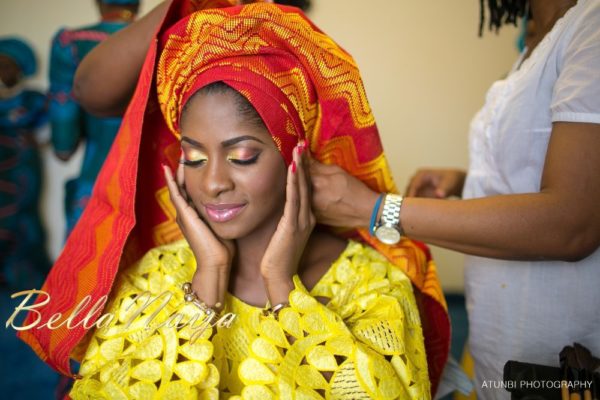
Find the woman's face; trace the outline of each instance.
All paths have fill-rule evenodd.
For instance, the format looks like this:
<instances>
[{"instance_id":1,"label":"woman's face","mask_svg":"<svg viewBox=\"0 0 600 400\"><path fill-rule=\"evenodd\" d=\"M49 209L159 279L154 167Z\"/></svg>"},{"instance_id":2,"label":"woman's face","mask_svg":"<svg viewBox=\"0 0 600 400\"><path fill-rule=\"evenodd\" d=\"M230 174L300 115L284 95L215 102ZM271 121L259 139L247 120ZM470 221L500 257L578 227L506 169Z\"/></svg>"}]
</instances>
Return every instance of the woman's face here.
<instances>
[{"instance_id":1,"label":"woman's face","mask_svg":"<svg viewBox=\"0 0 600 400\"><path fill-rule=\"evenodd\" d=\"M14 86L19 82L21 75L21 70L18 64L11 58L7 56L0 54L0 79L5 86L10 88Z\"/></svg>"},{"instance_id":2,"label":"woman's face","mask_svg":"<svg viewBox=\"0 0 600 400\"><path fill-rule=\"evenodd\" d=\"M216 235L224 239L239 239L262 230L270 235L275 229L283 212L285 200L286 174L287 170L283 160L268 131L263 127L259 127L240 116L235 93L201 93L192 97L186 107L181 122L182 146L185 168L185 184L187 192L200 215L210 226Z\"/></svg>"}]
</instances>

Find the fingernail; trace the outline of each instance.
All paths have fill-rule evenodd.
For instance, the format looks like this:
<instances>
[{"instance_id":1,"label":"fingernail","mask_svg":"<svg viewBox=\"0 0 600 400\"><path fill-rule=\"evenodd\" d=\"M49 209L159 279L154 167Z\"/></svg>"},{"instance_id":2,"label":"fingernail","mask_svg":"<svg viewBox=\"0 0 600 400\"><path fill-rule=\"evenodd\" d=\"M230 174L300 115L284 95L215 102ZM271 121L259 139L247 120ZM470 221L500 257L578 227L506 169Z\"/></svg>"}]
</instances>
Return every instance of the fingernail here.
<instances>
[{"instance_id":1,"label":"fingernail","mask_svg":"<svg viewBox=\"0 0 600 400\"><path fill-rule=\"evenodd\" d=\"M296 162L294 161L292 161L292 172L295 173L296 171L297 166L296 168Z\"/></svg>"}]
</instances>

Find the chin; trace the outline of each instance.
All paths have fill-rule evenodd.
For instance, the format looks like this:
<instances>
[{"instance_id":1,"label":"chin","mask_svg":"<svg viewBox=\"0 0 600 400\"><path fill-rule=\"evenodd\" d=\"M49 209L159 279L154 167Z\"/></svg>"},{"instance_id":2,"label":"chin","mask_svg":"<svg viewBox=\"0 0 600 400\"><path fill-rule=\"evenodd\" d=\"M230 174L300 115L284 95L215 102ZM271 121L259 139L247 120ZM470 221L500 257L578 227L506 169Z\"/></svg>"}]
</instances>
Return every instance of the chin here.
<instances>
[{"instance_id":1,"label":"chin","mask_svg":"<svg viewBox=\"0 0 600 400\"><path fill-rule=\"evenodd\" d=\"M238 239L247 235L246 231L241 229L233 224L230 226L225 226L226 224L218 224L222 226L211 225L211 228L214 233L219 239L228 240L234 240Z\"/></svg>"}]
</instances>

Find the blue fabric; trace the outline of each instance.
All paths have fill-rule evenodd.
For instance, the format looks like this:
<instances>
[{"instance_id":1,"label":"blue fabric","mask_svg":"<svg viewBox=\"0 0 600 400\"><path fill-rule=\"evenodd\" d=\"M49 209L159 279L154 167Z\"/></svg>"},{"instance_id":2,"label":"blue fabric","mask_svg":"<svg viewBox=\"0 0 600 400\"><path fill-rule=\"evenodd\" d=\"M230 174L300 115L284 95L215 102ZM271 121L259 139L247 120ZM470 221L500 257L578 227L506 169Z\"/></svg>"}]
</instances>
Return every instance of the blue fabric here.
<instances>
[{"instance_id":1,"label":"blue fabric","mask_svg":"<svg viewBox=\"0 0 600 400\"><path fill-rule=\"evenodd\" d=\"M75 151L81 142L85 142L85 150L80 175L66 185L65 209L67 222L67 235L73 229L87 203L98 173L108 153L121 124L121 118L98 118L84 111L71 95L75 72L81 60L97 45L112 34L125 27L126 23L104 21L96 24L72 30L62 29L55 36L52 42L50 66L50 115L52 132L51 141L55 151L66 159Z\"/></svg>"},{"instance_id":2,"label":"blue fabric","mask_svg":"<svg viewBox=\"0 0 600 400\"><path fill-rule=\"evenodd\" d=\"M524 17L521 22L520 30L519 34L517 38L516 45L519 52L520 53L524 50L526 46L525 44L525 40L527 36L527 30L528 18Z\"/></svg>"},{"instance_id":3,"label":"blue fabric","mask_svg":"<svg viewBox=\"0 0 600 400\"><path fill-rule=\"evenodd\" d=\"M32 49L25 41L14 37L0 39L0 53L7 56L15 61L22 71L25 76L30 76L36 73L37 67L36 59Z\"/></svg>"},{"instance_id":4,"label":"blue fabric","mask_svg":"<svg viewBox=\"0 0 600 400\"><path fill-rule=\"evenodd\" d=\"M37 144L33 136L34 130L46 122L46 97L38 92L26 90L11 98L0 100L0 183L0 207L3 211L0 220L0 262L1 272L12 287L18 289L40 288L50 267L49 259L45 246L45 233L39 212L39 201L41 197L42 179L42 165Z\"/></svg>"}]
</instances>

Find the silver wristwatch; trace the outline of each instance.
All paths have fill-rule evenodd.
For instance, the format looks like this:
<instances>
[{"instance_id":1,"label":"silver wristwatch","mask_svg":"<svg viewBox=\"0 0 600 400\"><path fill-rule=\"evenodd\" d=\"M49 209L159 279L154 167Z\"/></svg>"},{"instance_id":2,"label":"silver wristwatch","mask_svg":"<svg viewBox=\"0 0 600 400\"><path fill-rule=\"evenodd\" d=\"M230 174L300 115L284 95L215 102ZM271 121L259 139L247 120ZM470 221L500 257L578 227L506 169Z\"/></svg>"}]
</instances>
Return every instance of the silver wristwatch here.
<instances>
[{"instance_id":1,"label":"silver wristwatch","mask_svg":"<svg viewBox=\"0 0 600 400\"><path fill-rule=\"evenodd\" d=\"M400 214L403 198L402 196L394 194L387 194L386 193L381 217L375 229L374 233L378 240L385 244L392 245L399 242L402 234L400 223Z\"/></svg>"}]
</instances>

